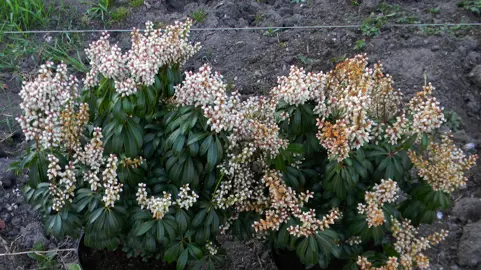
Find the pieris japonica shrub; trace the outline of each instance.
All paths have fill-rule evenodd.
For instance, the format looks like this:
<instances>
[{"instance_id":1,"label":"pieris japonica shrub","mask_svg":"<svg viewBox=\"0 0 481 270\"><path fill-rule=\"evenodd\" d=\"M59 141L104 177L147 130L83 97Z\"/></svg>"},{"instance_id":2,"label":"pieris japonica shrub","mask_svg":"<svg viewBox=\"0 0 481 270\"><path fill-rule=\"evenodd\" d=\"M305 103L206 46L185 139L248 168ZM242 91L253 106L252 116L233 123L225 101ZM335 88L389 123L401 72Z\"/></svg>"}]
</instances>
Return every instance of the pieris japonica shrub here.
<instances>
[{"instance_id":1,"label":"pieris japonica shrub","mask_svg":"<svg viewBox=\"0 0 481 270\"><path fill-rule=\"evenodd\" d=\"M268 96L241 97L238 92L229 93L221 76L205 64L196 72L180 73L181 65L200 48L187 42L191 21L167 27L165 32L153 29L149 22L145 33L132 32L132 48L126 52L109 42L108 35L93 43L86 51L91 67L83 82L83 92L74 77L68 76L66 65L49 63L41 67L37 80L25 84L21 92L23 115L18 118L27 139L33 143L24 159L16 164L16 169L29 169L29 184L25 189L25 198L45 215L47 229L57 236L76 235L83 230L86 245L100 249L114 249L121 246L129 255L161 258L182 268L194 262L214 264L218 259L216 234L230 232L241 238L259 237L276 250L294 251L305 266L312 265L367 269L425 268L430 264L423 251L442 240L447 232L441 231L428 236L419 235L417 225L434 221L437 212L451 206L450 193L466 183L465 172L475 164L476 156L467 156L455 145L448 133L437 132L444 121L443 109L432 95L433 88L429 83L407 103L393 87L392 77L384 74L379 63L369 69L366 57L361 55L342 62L328 73L307 73L301 68L292 67L289 75L280 78Z\"/></svg>"},{"instance_id":2,"label":"pieris japonica shrub","mask_svg":"<svg viewBox=\"0 0 481 270\"><path fill-rule=\"evenodd\" d=\"M438 132L444 121L443 109L432 94L434 89L430 83L407 102L403 101L401 93L393 88L392 77L383 73L381 63L369 68L366 56L359 55L343 62L327 73L307 73L301 68L292 67L288 76L279 77L278 83L265 98L250 98L230 115L242 115L248 119L234 126L234 132L228 140L227 157L221 166L225 180L220 183L218 200L224 208L233 208L234 213L223 227L242 238L256 237L264 239L275 250L295 253L306 267L316 265L322 268L373 269L410 269L414 267L427 268L430 260L422 252L446 238L447 231L440 231L430 235L420 235L417 228L420 223L432 223L438 213L452 204L450 193L466 183L465 172L475 164L477 156L466 156L454 143L449 134ZM217 117L222 126L229 125L231 118Z\"/></svg>"},{"instance_id":3,"label":"pieris japonica shrub","mask_svg":"<svg viewBox=\"0 0 481 270\"><path fill-rule=\"evenodd\" d=\"M222 94L224 87L219 74L211 74L210 68L204 67L201 75L187 73L187 79L182 83L184 76L180 70L184 62L200 49L200 45L188 42L191 20L167 27L164 31L152 29L152 23L147 23L146 32L132 31L132 47L124 53L117 45L109 43L109 37L106 33L97 41L93 42L86 51L91 67L83 82L82 92L76 78L68 75L66 65L49 63L42 66L36 80L24 84L21 94L23 114L18 118L27 140L33 142L24 158L13 166L18 170L28 169L29 181L24 191L26 199L44 214L46 229L58 237L77 236L83 231L85 245L97 249L111 249L121 248L131 256L163 258L168 263L176 262L179 270L194 262L212 265L219 260L215 237L226 217L226 209L220 208L217 200L222 174L220 166L226 151L227 140L233 128L220 125L217 118L230 106L212 98Z\"/></svg>"}]
</instances>

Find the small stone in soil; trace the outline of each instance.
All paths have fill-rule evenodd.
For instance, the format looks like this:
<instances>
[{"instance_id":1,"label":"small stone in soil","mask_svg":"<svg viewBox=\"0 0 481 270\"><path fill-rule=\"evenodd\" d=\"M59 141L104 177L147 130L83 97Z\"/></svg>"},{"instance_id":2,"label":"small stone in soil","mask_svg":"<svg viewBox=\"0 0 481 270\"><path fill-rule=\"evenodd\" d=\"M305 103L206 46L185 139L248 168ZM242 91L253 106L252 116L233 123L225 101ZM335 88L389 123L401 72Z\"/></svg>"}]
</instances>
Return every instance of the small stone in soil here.
<instances>
[{"instance_id":1,"label":"small stone in soil","mask_svg":"<svg viewBox=\"0 0 481 270\"><path fill-rule=\"evenodd\" d=\"M476 86L481 87L481 65L479 65L474 68L473 69L468 75L471 80Z\"/></svg>"},{"instance_id":2,"label":"small stone in soil","mask_svg":"<svg viewBox=\"0 0 481 270\"><path fill-rule=\"evenodd\" d=\"M471 220L473 222L475 222L481 219L481 200L478 198L463 198L458 201L457 201L455 206L453 210L454 215L460 220L463 222L468 222L466 221Z\"/></svg>"},{"instance_id":3,"label":"small stone in soil","mask_svg":"<svg viewBox=\"0 0 481 270\"><path fill-rule=\"evenodd\" d=\"M458 255L458 263L462 266L469 266L474 267L481 262L481 257L478 255L481 254L481 222L475 222L477 223L472 223L465 226L463 230L463 234L459 244Z\"/></svg>"}]
</instances>

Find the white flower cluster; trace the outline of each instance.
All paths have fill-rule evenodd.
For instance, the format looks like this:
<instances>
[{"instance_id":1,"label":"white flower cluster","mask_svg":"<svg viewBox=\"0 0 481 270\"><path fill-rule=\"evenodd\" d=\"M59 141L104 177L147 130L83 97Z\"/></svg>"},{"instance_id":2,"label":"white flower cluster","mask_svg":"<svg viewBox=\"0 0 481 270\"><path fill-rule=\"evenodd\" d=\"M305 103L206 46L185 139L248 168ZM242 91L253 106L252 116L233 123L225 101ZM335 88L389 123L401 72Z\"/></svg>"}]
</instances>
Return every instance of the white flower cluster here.
<instances>
[{"instance_id":1,"label":"white flower cluster","mask_svg":"<svg viewBox=\"0 0 481 270\"><path fill-rule=\"evenodd\" d=\"M265 218L259 220L254 222L253 226L256 232L264 232L270 230L279 230L281 224L286 223L292 217L299 219L303 225L290 226L288 229L289 233L297 237L308 236L328 228L330 224L334 224L335 220L342 217L338 209L333 209L328 215L323 217L321 221L318 219L314 209L304 212L301 209L308 200L313 197L313 193L309 192L298 194L290 187L287 187L282 179L281 173L273 170L266 171L262 179L269 191L268 207L264 214Z\"/></svg>"},{"instance_id":2,"label":"white flower cluster","mask_svg":"<svg viewBox=\"0 0 481 270\"><path fill-rule=\"evenodd\" d=\"M323 73L308 73L306 74L302 67L291 66L289 76L282 76L278 77L278 85L271 90L270 95L277 100L282 100L288 104L293 105L300 105L319 96L324 92L325 82L326 78Z\"/></svg>"},{"instance_id":3,"label":"white flower cluster","mask_svg":"<svg viewBox=\"0 0 481 270\"><path fill-rule=\"evenodd\" d=\"M426 238L422 237L418 237L418 230L410 224L410 220L405 220L401 222L393 218L392 221L392 226L393 236L396 240L394 246L395 250L399 253L400 257L399 264L406 269L412 269L414 265L422 269L427 269L429 266L429 259L422 252L432 246L437 244L447 238L448 232L443 230L433 233Z\"/></svg>"},{"instance_id":4,"label":"white flower cluster","mask_svg":"<svg viewBox=\"0 0 481 270\"><path fill-rule=\"evenodd\" d=\"M130 78L128 78L122 81L115 81L114 84L116 91L123 97L131 95L136 93L137 89L137 87L134 80Z\"/></svg>"},{"instance_id":5,"label":"white flower cluster","mask_svg":"<svg viewBox=\"0 0 481 270\"><path fill-rule=\"evenodd\" d=\"M193 206L199 197L193 190L189 195L190 188L188 184L186 184L180 188L180 191L176 200L176 205L187 210L188 209Z\"/></svg>"},{"instance_id":6,"label":"white flower cluster","mask_svg":"<svg viewBox=\"0 0 481 270\"><path fill-rule=\"evenodd\" d=\"M227 157L220 167L225 177L215 192L214 199L216 207L224 209L233 205L239 211L245 211L252 210L259 211L266 206L266 198L262 191L264 185L256 180L256 173L261 174L266 168L265 160L269 157L276 156L282 148L287 147L288 141L279 137L279 128L276 123L275 111L277 100L263 97L251 97L242 102L238 92L234 92L229 96L226 92L226 86L222 81L222 76L217 73L213 73L211 67L206 65L201 67L198 73L187 72L183 85L176 88L176 103L183 106L194 106L201 107L211 129L215 132L228 131L228 138Z\"/></svg>"},{"instance_id":7,"label":"white flower cluster","mask_svg":"<svg viewBox=\"0 0 481 270\"><path fill-rule=\"evenodd\" d=\"M317 136L324 148L328 150L329 158L341 161L347 157L351 149L357 149L370 141L372 137L370 133L375 121L371 117L369 108L376 105L372 97L376 89L373 76L373 70L366 68L368 59L360 55L339 64L336 68L336 69L326 74L326 86L323 92L320 92L321 96L316 98L318 103L320 119L318 119L319 132ZM335 120L331 122L325 119L335 115Z\"/></svg>"},{"instance_id":8,"label":"white flower cluster","mask_svg":"<svg viewBox=\"0 0 481 270\"><path fill-rule=\"evenodd\" d=\"M367 216L368 227L375 227L381 225L385 222L385 217L383 212L382 207L385 203L392 203L398 198L399 188L396 182L390 179L386 180L382 179L380 184L375 185L372 192L365 192L365 198L366 204L358 204L358 212L361 214L366 214Z\"/></svg>"},{"instance_id":9,"label":"white flower cluster","mask_svg":"<svg viewBox=\"0 0 481 270\"><path fill-rule=\"evenodd\" d=\"M407 105L407 109L406 112L396 117L396 121L392 125L387 127L385 137L389 140L391 144L396 144L402 135L409 135L429 133L441 126L445 121L443 109L432 95L434 88L430 82L428 85L423 87L423 90L417 93L410 101Z\"/></svg>"},{"instance_id":10,"label":"white flower cluster","mask_svg":"<svg viewBox=\"0 0 481 270\"><path fill-rule=\"evenodd\" d=\"M92 42L89 46L89 48L85 50L86 54L90 61L91 69L89 75L92 81L86 81L85 85L90 88L92 83L96 81L95 76L99 73L105 77L111 79L119 79L123 78L126 71L126 57L122 53L121 49L115 43L114 45L110 44L109 39L110 35L105 31L99 40Z\"/></svg>"},{"instance_id":11,"label":"white flower cluster","mask_svg":"<svg viewBox=\"0 0 481 270\"><path fill-rule=\"evenodd\" d=\"M206 64L200 67L198 73L194 73L190 71L185 72L185 78L182 85L175 86L175 92L176 102L180 105L185 106L189 106L191 105L201 107L207 105L213 105L217 99L226 95L226 85L223 81L223 76L217 72L212 73L212 68Z\"/></svg>"},{"instance_id":12,"label":"white flower cluster","mask_svg":"<svg viewBox=\"0 0 481 270\"><path fill-rule=\"evenodd\" d=\"M417 93L416 96L411 99L408 105L409 107L408 111L412 116L412 133L428 133L438 128L442 125L445 120L444 116L443 109L437 101L435 97L431 96L434 87L429 83L428 85L423 87L423 91Z\"/></svg>"},{"instance_id":13,"label":"white flower cluster","mask_svg":"<svg viewBox=\"0 0 481 270\"><path fill-rule=\"evenodd\" d=\"M234 212L232 216L230 216L226 222L220 226L220 234L225 235L231 226L234 221L238 219L239 215L237 212Z\"/></svg>"},{"instance_id":14,"label":"white flower cluster","mask_svg":"<svg viewBox=\"0 0 481 270\"><path fill-rule=\"evenodd\" d=\"M415 152L411 150L407 153L410 159L416 169L419 176L420 176L431 185L434 190L441 190L445 192L450 193L462 186L466 184L467 178L464 173L476 164L477 155L466 156L461 149L457 147L448 135L443 135L440 142L432 141L429 143L425 153L419 155Z\"/></svg>"},{"instance_id":15,"label":"white flower cluster","mask_svg":"<svg viewBox=\"0 0 481 270\"><path fill-rule=\"evenodd\" d=\"M291 226L287 229L290 234L297 237L308 237L309 235L316 234L319 230L322 231L330 227L328 226L334 224L336 220L341 218L341 214L337 208L333 209L328 215L322 217L322 220L319 220L316 215L314 209L310 209L308 212L304 212L299 215L294 214L302 223L302 225Z\"/></svg>"},{"instance_id":16,"label":"white flower cluster","mask_svg":"<svg viewBox=\"0 0 481 270\"><path fill-rule=\"evenodd\" d=\"M132 34L132 48L128 54L128 65L131 73L135 80L145 85L151 85L155 82L154 77L160 67L175 64L182 65L185 61L196 53L200 48L199 42L193 45L189 43L188 39L190 33L190 29L193 23L189 18L183 23L176 21L174 25L167 26L164 33L160 30L154 30L152 22L146 22L146 31L143 35L134 30Z\"/></svg>"},{"instance_id":17,"label":"white flower cluster","mask_svg":"<svg viewBox=\"0 0 481 270\"><path fill-rule=\"evenodd\" d=\"M106 169L102 172L104 192L104 195L101 200L105 203L105 207L109 208L110 207L114 207L115 202L120 199L120 194L122 191L123 184L118 182L117 176L118 158L113 154L111 154L106 163Z\"/></svg>"},{"instance_id":18,"label":"white flower cluster","mask_svg":"<svg viewBox=\"0 0 481 270\"><path fill-rule=\"evenodd\" d=\"M266 161L268 157L272 157L277 155L281 149L287 147L287 141L279 137L279 129L275 122L275 103L271 100L258 97L252 97L240 104L237 111L232 112L231 116L236 119L232 134L228 136L229 145L227 151L227 158L220 167L226 178L221 184L221 186L216 192L215 197L218 207L223 208L233 205L239 211L243 211L254 210L258 212L266 206L267 199L263 193L263 183L255 180L257 174L262 174L267 168Z\"/></svg>"},{"instance_id":19,"label":"white flower cluster","mask_svg":"<svg viewBox=\"0 0 481 270\"><path fill-rule=\"evenodd\" d=\"M176 103L182 106L194 106L201 107L211 129L217 133L223 130L228 131L232 130L242 119L238 112L240 103L240 96L236 91L229 97L226 92L226 85L222 80L222 75L216 72L212 74L212 68L208 65L203 65L197 73L187 72L182 85L176 87L175 95L176 99Z\"/></svg>"},{"instance_id":20,"label":"white flower cluster","mask_svg":"<svg viewBox=\"0 0 481 270\"><path fill-rule=\"evenodd\" d=\"M212 74L211 66L205 65L200 68L198 73L186 72L186 77L182 86L176 87L176 102L181 105L186 106L192 105L202 107L204 113L212 130L218 133L222 131L233 131L230 137L230 141L231 147L235 147L239 143L245 141L253 144L253 146L262 150L273 156L275 156L281 148L287 146L287 141L283 140L278 137L278 133L279 129L275 120L275 116L276 100L262 97L252 97L245 101L241 102L239 93L235 92L229 97L226 92L226 86L222 81L222 76L217 73Z\"/></svg>"},{"instance_id":21,"label":"white flower cluster","mask_svg":"<svg viewBox=\"0 0 481 270\"><path fill-rule=\"evenodd\" d=\"M78 83L74 76L68 78L67 71L67 66L62 63L57 66L54 73L54 63L48 62L40 67L39 74L35 80L31 82L24 83L20 95L22 99L20 106L24 113L16 119L18 120L27 140L36 140L37 146L41 146L46 149L52 147L56 147L61 144L62 134L62 123L60 117L61 110L67 101L71 99L72 93L77 94Z\"/></svg>"},{"instance_id":22,"label":"white flower cluster","mask_svg":"<svg viewBox=\"0 0 481 270\"><path fill-rule=\"evenodd\" d=\"M217 254L218 250L217 246L215 245L210 241L205 244L206 251L207 250L211 256L215 256Z\"/></svg>"},{"instance_id":23,"label":"white flower cluster","mask_svg":"<svg viewBox=\"0 0 481 270\"><path fill-rule=\"evenodd\" d=\"M153 218L158 219L162 219L164 215L168 212L169 208L172 204L171 198L171 194L169 193L164 192L164 193L162 198L155 198L153 197L148 201L147 208L153 215Z\"/></svg>"},{"instance_id":24,"label":"white flower cluster","mask_svg":"<svg viewBox=\"0 0 481 270\"><path fill-rule=\"evenodd\" d=\"M146 209L150 211L155 219L162 219L169 210L169 208L173 205L171 193L163 192L163 197L157 197L151 196L149 199L147 192L145 183L139 183L138 190L136 194L137 202L141 207L141 209ZM199 196L193 191L189 194L190 189L188 183L181 188L175 203L179 207L184 209L188 209L194 205L197 200Z\"/></svg>"},{"instance_id":25,"label":"white flower cluster","mask_svg":"<svg viewBox=\"0 0 481 270\"><path fill-rule=\"evenodd\" d=\"M84 85L88 88L98 85L100 73L106 78L113 79L116 91L122 96L128 96L137 92L137 85L144 85L149 86L154 84L156 75L161 67L177 64L182 64L200 49L200 44L193 45L189 43L188 39L192 21L188 20L184 23L176 22L175 25L168 26L163 33L160 29L154 30L152 22L146 22L146 31L142 33L134 28L131 40L132 44L131 48L123 54L119 46L110 44L109 36L106 32L98 41L93 42L87 50L86 48L86 53L92 67L84 81Z\"/></svg>"},{"instance_id":26,"label":"white flower cluster","mask_svg":"<svg viewBox=\"0 0 481 270\"><path fill-rule=\"evenodd\" d=\"M295 106L310 102L315 104L314 112L320 116L317 122L319 131L317 137L322 145L328 152L329 158L341 161L347 157L352 149L357 149L373 140L377 142L385 138L392 144L396 144L402 136L419 133L430 132L441 125L444 120L442 110L435 98L431 96L433 87L429 84L408 103L406 112L401 113L401 93L392 87L392 78L388 75L383 74L381 63L377 64L371 69L367 67L367 58L363 55L359 55L338 64L335 69L325 74L321 73L305 73L302 68L291 67L289 76L278 77L278 85L271 90L271 96L275 99ZM289 115L286 111L282 111L278 114L282 120L289 120Z\"/></svg>"},{"instance_id":27,"label":"white flower cluster","mask_svg":"<svg viewBox=\"0 0 481 270\"><path fill-rule=\"evenodd\" d=\"M353 236L345 240L346 243L351 246L358 245L362 243L361 237L359 236Z\"/></svg>"},{"instance_id":28,"label":"white flower cluster","mask_svg":"<svg viewBox=\"0 0 481 270\"><path fill-rule=\"evenodd\" d=\"M67 166L66 164L64 172L61 171L61 168L58 163L59 162L58 158L51 154L49 154L48 157L49 163L47 173L50 183L50 191L53 195L53 201L52 210L59 212L65 206L67 202L72 202L74 195L75 186L76 182L74 164L71 160ZM61 177L59 181L57 181L57 177Z\"/></svg>"},{"instance_id":29,"label":"white flower cluster","mask_svg":"<svg viewBox=\"0 0 481 270\"><path fill-rule=\"evenodd\" d=\"M91 169L85 174L85 178L88 182L92 191L97 191L101 185L99 176L101 166L105 163L103 156L103 151L104 151L102 139L102 129L96 126L93 131L93 135L89 143L84 146L84 151L78 151L78 160Z\"/></svg>"},{"instance_id":30,"label":"white flower cluster","mask_svg":"<svg viewBox=\"0 0 481 270\"><path fill-rule=\"evenodd\" d=\"M262 192L263 184L255 180L255 171L253 171L252 164L247 162L235 162L233 157L229 156L225 164L220 167L226 178L221 183L219 188L215 192L214 197L215 203L217 208L224 209L234 205L236 210L240 212L252 210L259 212L262 208L266 206L266 198ZM258 163L259 168L265 168L265 165Z\"/></svg>"},{"instance_id":31,"label":"white flower cluster","mask_svg":"<svg viewBox=\"0 0 481 270\"><path fill-rule=\"evenodd\" d=\"M371 262L365 257L361 256L358 256L357 264L361 270L397 270L399 269L399 265L398 258L393 256L388 257L386 264L379 267L373 267ZM402 268L405 269L413 269L411 268Z\"/></svg>"}]
</instances>

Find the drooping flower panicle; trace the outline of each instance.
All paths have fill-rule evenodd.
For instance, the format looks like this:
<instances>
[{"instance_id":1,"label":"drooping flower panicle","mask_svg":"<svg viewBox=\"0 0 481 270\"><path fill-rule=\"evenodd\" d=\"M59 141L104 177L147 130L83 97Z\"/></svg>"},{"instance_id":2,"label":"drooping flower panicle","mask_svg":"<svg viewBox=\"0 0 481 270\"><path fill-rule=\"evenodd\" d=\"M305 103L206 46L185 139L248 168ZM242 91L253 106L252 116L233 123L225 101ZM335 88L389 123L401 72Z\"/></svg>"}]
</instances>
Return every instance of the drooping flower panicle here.
<instances>
[{"instance_id":1,"label":"drooping flower panicle","mask_svg":"<svg viewBox=\"0 0 481 270\"><path fill-rule=\"evenodd\" d=\"M117 156L111 154L106 163L106 169L102 172L104 192L104 196L102 197L102 201L104 202L106 207L114 207L116 201L120 200L120 194L122 191L123 184L118 181L117 174L118 160Z\"/></svg>"},{"instance_id":2,"label":"drooping flower panicle","mask_svg":"<svg viewBox=\"0 0 481 270\"><path fill-rule=\"evenodd\" d=\"M186 210L193 206L199 197L193 190L189 193L190 189L188 184L181 187L177 198L175 202L172 201L172 195L164 191L162 197L158 197L152 196L149 199L147 194L146 183L139 183L138 188L136 195L137 199L137 203L141 206L141 209L145 209L149 210L152 214L153 218L158 219L162 219L169 210L170 207L175 204L175 205Z\"/></svg>"},{"instance_id":3,"label":"drooping flower panicle","mask_svg":"<svg viewBox=\"0 0 481 270\"><path fill-rule=\"evenodd\" d=\"M359 204L358 209L358 213L367 215L367 221L369 227L375 227L383 224L386 220L384 213L382 208L385 203L390 203L394 202L397 198L399 189L396 182L390 179L385 180L383 179L380 184L375 185L372 192L366 192L365 197L366 204Z\"/></svg>"},{"instance_id":4,"label":"drooping flower panicle","mask_svg":"<svg viewBox=\"0 0 481 270\"><path fill-rule=\"evenodd\" d=\"M78 83L75 77L69 77L67 73L67 66L62 63L56 66L56 68L52 62L48 62L41 66L39 74L35 80L31 82L24 83L19 95L22 99L20 106L24 113L16 119L18 120L27 140L33 140L37 141L38 145L46 149L60 146L62 139L62 128L61 113L63 106L77 94L78 88Z\"/></svg>"},{"instance_id":5,"label":"drooping flower panicle","mask_svg":"<svg viewBox=\"0 0 481 270\"><path fill-rule=\"evenodd\" d=\"M418 175L430 184L434 190L440 190L449 193L466 184L467 178L464 174L468 170L475 165L477 159L477 155L466 156L460 148L457 148L452 139L447 135L443 135L440 142L432 141L427 145L426 153L419 155L413 150L408 151L408 155L417 170Z\"/></svg>"},{"instance_id":6,"label":"drooping flower panicle","mask_svg":"<svg viewBox=\"0 0 481 270\"><path fill-rule=\"evenodd\" d=\"M123 53L118 45L109 43L109 34L105 33L99 40L92 43L86 52L92 66L84 81L85 87L90 88L96 86L99 82L99 75L109 78L114 80L114 85L117 93L123 97L132 95L137 92L138 85L150 86L155 83L155 77L161 67L173 65L181 65L200 49L200 45L196 44L192 45L188 40L192 21L187 19L185 23L177 22L173 25L168 27L163 31L159 29L154 29L152 22L146 22L146 30L142 33L136 29L132 32L132 46L127 52Z\"/></svg>"}]
</instances>

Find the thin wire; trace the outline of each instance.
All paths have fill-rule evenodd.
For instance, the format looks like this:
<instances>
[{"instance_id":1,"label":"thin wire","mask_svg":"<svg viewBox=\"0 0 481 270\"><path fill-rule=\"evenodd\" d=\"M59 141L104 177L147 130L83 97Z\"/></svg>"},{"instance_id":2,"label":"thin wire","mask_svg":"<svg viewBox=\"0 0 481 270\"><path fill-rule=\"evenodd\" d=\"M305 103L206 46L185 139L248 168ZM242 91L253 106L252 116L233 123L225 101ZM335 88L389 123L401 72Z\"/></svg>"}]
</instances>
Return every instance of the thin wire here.
<instances>
[{"instance_id":1,"label":"thin wire","mask_svg":"<svg viewBox=\"0 0 481 270\"><path fill-rule=\"evenodd\" d=\"M316 25L312 26L289 26L267 27L228 27L206 28L192 28L191 31L221 31L256 30L284 30L295 29L299 30L322 29L328 29L355 28L357 29L361 27L361 25ZM5 31L0 33L7 34L32 34L55 33L87 33L110 32L132 32L132 29L86 29L80 30L39 30L17 31ZM384 26L383 28L396 27L425 27L456 26L481 26L481 23L428 23L426 24L389 24ZM142 32L146 30L138 30Z\"/></svg>"},{"instance_id":2,"label":"thin wire","mask_svg":"<svg viewBox=\"0 0 481 270\"><path fill-rule=\"evenodd\" d=\"M43 253L58 252L73 251L77 251L77 249L76 249L70 248L72 249L59 249L44 251L26 251L20 252L6 253L0 254L0 257L5 256L13 256L26 254L35 253Z\"/></svg>"}]
</instances>

